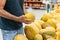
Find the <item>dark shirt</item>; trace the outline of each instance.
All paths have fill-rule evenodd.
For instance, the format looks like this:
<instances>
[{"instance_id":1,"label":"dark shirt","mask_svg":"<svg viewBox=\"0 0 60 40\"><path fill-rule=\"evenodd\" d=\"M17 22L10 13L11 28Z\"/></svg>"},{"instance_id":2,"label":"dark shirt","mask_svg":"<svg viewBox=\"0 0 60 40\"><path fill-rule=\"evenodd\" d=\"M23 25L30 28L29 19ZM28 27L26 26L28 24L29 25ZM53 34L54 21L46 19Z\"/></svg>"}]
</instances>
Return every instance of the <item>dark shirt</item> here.
<instances>
[{"instance_id":1,"label":"dark shirt","mask_svg":"<svg viewBox=\"0 0 60 40\"><path fill-rule=\"evenodd\" d=\"M24 14L23 9L23 0L19 1L21 0L6 0L6 4L4 8L5 10L13 15L18 16L20 16ZM16 30L20 28L21 26L22 28L22 23L19 23L15 21L11 20L1 17L0 18L0 28L4 30Z\"/></svg>"}]
</instances>

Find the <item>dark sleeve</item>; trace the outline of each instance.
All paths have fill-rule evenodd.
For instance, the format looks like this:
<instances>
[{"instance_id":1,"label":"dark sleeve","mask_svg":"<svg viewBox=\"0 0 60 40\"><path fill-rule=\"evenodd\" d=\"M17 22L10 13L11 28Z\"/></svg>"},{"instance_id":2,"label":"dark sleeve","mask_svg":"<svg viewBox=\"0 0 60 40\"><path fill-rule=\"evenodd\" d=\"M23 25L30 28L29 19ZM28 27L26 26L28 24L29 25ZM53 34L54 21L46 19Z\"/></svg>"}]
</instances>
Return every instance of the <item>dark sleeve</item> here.
<instances>
[{"instance_id":1,"label":"dark sleeve","mask_svg":"<svg viewBox=\"0 0 60 40\"><path fill-rule=\"evenodd\" d=\"M24 15L22 14L24 13L21 7L21 5L20 5L18 0L11 0L7 1L7 2L4 9L11 13L12 14L16 16ZM23 4L22 3L22 5L23 5Z\"/></svg>"},{"instance_id":2,"label":"dark sleeve","mask_svg":"<svg viewBox=\"0 0 60 40\"><path fill-rule=\"evenodd\" d=\"M22 7L24 3L24 0L19 0L19 3Z\"/></svg>"}]
</instances>

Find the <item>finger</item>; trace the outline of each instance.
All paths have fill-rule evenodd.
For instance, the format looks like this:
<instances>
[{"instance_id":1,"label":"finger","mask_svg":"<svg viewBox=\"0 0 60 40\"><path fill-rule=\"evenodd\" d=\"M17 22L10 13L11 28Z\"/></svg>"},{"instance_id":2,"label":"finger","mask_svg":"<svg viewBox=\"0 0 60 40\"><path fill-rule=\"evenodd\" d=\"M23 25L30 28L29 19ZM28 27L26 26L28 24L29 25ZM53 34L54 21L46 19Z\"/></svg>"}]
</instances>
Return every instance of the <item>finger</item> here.
<instances>
[{"instance_id":1,"label":"finger","mask_svg":"<svg viewBox=\"0 0 60 40\"><path fill-rule=\"evenodd\" d=\"M26 22L31 22L31 19L25 19Z\"/></svg>"},{"instance_id":2,"label":"finger","mask_svg":"<svg viewBox=\"0 0 60 40\"><path fill-rule=\"evenodd\" d=\"M23 14L22 17L26 18L25 14L24 16Z\"/></svg>"},{"instance_id":3,"label":"finger","mask_svg":"<svg viewBox=\"0 0 60 40\"><path fill-rule=\"evenodd\" d=\"M25 21L26 25L27 24L33 23L30 21Z\"/></svg>"},{"instance_id":4,"label":"finger","mask_svg":"<svg viewBox=\"0 0 60 40\"><path fill-rule=\"evenodd\" d=\"M31 19L26 19L27 21L31 21Z\"/></svg>"},{"instance_id":5,"label":"finger","mask_svg":"<svg viewBox=\"0 0 60 40\"><path fill-rule=\"evenodd\" d=\"M27 18L23 15L18 17L22 18L20 19L25 19Z\"/></svg>"}]
</instances>

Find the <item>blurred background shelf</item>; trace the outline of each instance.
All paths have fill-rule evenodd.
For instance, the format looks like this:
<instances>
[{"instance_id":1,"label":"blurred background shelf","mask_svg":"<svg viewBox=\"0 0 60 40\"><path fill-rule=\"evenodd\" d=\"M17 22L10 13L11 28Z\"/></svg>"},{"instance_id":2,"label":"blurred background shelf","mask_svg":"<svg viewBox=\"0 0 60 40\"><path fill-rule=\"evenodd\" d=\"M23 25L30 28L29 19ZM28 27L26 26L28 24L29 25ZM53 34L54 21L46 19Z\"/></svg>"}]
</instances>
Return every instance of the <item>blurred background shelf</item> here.
<instances>
[{"instance_id":1,"label":"blurred background shelf","mask_svg":"<svg viewBox=\"0 0 60 40\"><path fill-rule=\"evenodd\" d=\"M45 4L42 3L43 0L25 0L24 3L25 8L32 7L30 8L37 9L45 9Z\"/></svg>"},{"instance_id":2,"label":"blurred background shelf","mask_svg":"<svg viewBox=\"0 0 60 40\"><path fill-rule=\"evenodd\" d=\"M44 1L42 0L24 0L24 7L27 8L32 7L30 8L37 9L45 9L46 8L46 4L42 3ZM52 2L52 7L53 7L55 3L58 3L56 4L60 6L60 0L50 0L51 4Z\"/></svg>"}]
</instances>

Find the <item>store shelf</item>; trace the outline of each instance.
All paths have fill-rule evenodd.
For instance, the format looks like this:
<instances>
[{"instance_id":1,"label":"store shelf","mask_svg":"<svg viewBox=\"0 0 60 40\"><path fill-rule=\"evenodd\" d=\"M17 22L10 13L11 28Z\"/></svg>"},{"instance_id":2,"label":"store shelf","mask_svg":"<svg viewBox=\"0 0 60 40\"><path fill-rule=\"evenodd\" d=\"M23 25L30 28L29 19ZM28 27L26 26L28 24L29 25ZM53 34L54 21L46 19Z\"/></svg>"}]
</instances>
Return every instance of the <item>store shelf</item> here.
<instances>
[{"instance_id":1,"label":"store shelf","mask_svg":"<svg viewBox=\"0 0 60 40\"><path fill-rule=\"evenodd\" d=\"M42 0L25 0L24 3L25 8L32 7L30 8L36 9L40 9L41 6L43 10L44 7L45 9L45 4L42 3Z\"/></svg>"}]
</instances>

